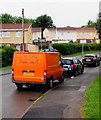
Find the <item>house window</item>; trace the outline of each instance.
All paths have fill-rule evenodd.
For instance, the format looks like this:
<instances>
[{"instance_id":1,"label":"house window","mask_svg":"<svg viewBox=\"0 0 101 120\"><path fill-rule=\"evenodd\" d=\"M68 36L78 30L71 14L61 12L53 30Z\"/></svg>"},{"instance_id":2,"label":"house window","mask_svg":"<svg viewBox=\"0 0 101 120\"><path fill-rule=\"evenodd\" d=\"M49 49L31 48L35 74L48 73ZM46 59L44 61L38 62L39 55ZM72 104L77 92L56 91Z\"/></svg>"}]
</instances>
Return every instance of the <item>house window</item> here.
<instances>
[{"instance_id":1,"label":"house window","mask_svg":"<svg viewBox=\"0 0 101 120\"><path fill-rule=\"evenodd\" d=\"M21 37L21 32L17 31L16 32L16 37Z\"/></svg>"},{"instance_id":2,"label":"house window","mask_svg":"<svg viewBox=\"0 0 101 120\"><path fill-rule=\"evenodd\" d=\"M6 38L10 37L10 32L1 32L0 35L0 37Z\"/></svg>"}]
</instances>

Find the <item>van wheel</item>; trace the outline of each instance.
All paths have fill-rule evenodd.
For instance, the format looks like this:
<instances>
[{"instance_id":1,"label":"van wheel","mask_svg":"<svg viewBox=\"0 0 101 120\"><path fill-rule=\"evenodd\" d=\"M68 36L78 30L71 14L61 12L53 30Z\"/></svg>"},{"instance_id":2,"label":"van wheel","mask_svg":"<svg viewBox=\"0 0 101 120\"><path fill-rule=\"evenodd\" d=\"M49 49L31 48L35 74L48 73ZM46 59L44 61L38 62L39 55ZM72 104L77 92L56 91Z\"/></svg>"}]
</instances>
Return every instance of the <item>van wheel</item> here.
<instances>
[{"instance_id":1,"label":"van wheel","mask_svg":"<svg viewBox=\"0 0 101 120\"><path fill-rule=\"evenodd\" d=\"M23 85L20 83L15 83L17 87L18 90L22 90Z\"/></svg>"},{"instance_id":2,"label":"van wheel","mask_svg":"<svg viewBox=\"0 0 101 120\"><path fill-rule=\"evenodd\" d=\"M64 82L64 78L65 76L63 74L62 76L59 80L59 83L63 83Z\"/></svg>"},{"instance_id":3,"label":"van wheel","mask_svg":"<svg viewBox=\"0 0 101 120\"><path fill-rule=\"evenodd\" d=\"M54 79L50 78L49 83L49 88L52 88L53 86L53 80Z\"/></svg>"}]
</instances>

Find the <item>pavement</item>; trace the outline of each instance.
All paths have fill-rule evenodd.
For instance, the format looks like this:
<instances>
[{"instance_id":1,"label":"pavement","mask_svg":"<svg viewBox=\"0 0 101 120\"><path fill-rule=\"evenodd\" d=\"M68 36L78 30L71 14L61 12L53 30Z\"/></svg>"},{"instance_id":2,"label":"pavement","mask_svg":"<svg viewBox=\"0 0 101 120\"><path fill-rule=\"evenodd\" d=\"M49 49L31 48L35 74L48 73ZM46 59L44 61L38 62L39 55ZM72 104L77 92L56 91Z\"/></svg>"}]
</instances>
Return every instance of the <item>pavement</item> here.
<instances>
[{"instance_id":1,"label":"pavement","mask_svg":"<svg viewBox=\"0 0 101 120\"><path fill-rule=\"evenodd\" d=\"M8 74L11 74L11 69L8 69L4 70L0 70L0 76Z\"/></svg>"}]
</instances>

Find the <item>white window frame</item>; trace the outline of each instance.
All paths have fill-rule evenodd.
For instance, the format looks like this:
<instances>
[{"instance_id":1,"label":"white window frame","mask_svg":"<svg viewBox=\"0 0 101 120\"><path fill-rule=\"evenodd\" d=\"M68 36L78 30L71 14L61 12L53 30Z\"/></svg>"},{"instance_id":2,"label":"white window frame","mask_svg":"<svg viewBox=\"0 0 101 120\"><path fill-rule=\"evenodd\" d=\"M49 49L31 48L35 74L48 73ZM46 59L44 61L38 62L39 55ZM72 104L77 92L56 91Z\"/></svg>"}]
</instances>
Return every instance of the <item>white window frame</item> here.
<instances>
[{"instance_id":1,"label":"white window frame","mask_svg":"<svg viewBox=\"0 0 101 120\"><path fill-rule=\"evenodd\" d=\"M2 36L0 36L0 37L5 38L9 38L10 36L10 32L4 31L3 33L2 31Z\"/></svg>"},{"instance_id":2,"label":"white window frame","mask_svg":"<svg viewBox=\"0 0 101 120\"><path fill-rule=\"evenodd\" d=\"M19 37L17 38L21 37L21 32L20 31L16 31L16 37Z\"/></svg>"}]
</instances>

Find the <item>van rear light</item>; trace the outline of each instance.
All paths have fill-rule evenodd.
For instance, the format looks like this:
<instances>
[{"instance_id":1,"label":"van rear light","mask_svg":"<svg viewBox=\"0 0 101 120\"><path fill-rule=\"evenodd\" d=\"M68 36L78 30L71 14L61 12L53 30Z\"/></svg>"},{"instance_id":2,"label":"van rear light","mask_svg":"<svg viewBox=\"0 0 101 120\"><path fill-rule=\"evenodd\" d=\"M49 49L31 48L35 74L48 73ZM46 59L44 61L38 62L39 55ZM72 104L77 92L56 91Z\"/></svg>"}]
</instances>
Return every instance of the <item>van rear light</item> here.
<instances>
[{"instance_id":1,"label":"van rear light","mask_svg":"<svg viewBox=\"0 0 101 120\"><path fill-rule=\"evenodd\" d=\"M47 70L44 70L44 78L48 77L47 76Z\"/></svg>"},{"instance_id":2,"label":"van rear light","mask_svg":"<svg viewBox=\"0 0 101 120\"><path fill-rule=\"evenodd\" d=\"M74 64L72 64L71 68L72 66L72 69L74 69L76 65Z\"/></svg>"},{"instance_id":3,"label":"van rear light","mask_svg":"<svg viewBox=\"0 0 101 120\"><path fill-rule=\"evenodd\" d=\"M14 69L12 69L12 76L14 76Z\"/></svg>"}]
</instances>

